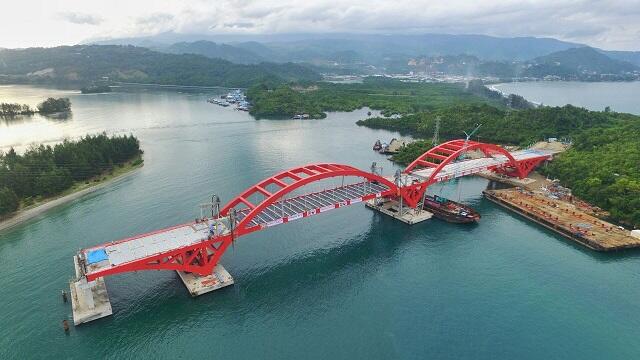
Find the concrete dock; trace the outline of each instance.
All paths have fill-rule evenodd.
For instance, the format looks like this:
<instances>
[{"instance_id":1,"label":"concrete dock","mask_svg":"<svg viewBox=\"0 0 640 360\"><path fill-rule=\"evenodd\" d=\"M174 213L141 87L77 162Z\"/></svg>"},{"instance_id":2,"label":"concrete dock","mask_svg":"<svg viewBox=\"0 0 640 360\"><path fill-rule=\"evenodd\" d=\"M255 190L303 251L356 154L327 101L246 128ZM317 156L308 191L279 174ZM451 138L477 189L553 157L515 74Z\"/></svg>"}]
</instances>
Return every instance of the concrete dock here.
<instances>
[{"instance_id":1,"label":"concrete dock","mask_svg":"<svg viewBox=\"0 0 640 360\"><path fill-rule=\"evenodd\" d=\"M392 217L405 223L411 225L425 221L429 219L434 215L430 212L425 210L415 209L405 206L401 207L399 202L397 200L385 199L373 199L365 202L366 207L370 208Z\"/></svg>"},{"instance_id":2,"label":"concrete dock","mask_svg":"<svg viewBox=\"0 0 640 360\"><path fill-rule=\"evenodd\" d=\"M487 199L517 213L522 216L543 226L571 240L596 251L610 251L640 247L640 238L632 236L631 232L589 214L569 202L550 198L540 193L519 189L485 190L483 193Z\"/></svg>"}]
</instances>

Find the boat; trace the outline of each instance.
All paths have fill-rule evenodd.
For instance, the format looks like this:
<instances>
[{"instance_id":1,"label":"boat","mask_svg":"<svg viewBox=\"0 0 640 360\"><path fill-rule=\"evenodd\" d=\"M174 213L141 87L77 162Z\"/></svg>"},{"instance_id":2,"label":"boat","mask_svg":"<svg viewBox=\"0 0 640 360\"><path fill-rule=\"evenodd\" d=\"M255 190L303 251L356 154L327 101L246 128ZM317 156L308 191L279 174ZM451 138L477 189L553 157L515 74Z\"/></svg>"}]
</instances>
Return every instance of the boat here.
<instances>
[{"instance_id":1,"label":"boat","mask_svg":"<svg viewBox=\"0 0 640 360\"><path fill-rule=\"evenodd\" d=\"M380 151L382 148L382 144L380 140L378 139L373 146L373 150L376 151Z\"/></svg>"},{"instance_id":2,"label":"boat","mask_svg":"<svg viewBox=\"0 0 640 360\"><path fill-rule=\"evenodd\" d=\"M225 101L214 98L209 98L211 99L207 99L207 102L211 103L225 107L229 106L229 103Z\"/></svg>"},{"instance_id":3,"label":"boat","mask_svg":"<svg viewBox=\"0 0 640 360\"><path fill-rule=\"evenodd\" d=\"M423 209L433 213L435 217L453 223L467 223L478 222L482 216L474 209L468 206L448 199L437 195L426 195L423 204Z\"/></svg>"}]
</instances>

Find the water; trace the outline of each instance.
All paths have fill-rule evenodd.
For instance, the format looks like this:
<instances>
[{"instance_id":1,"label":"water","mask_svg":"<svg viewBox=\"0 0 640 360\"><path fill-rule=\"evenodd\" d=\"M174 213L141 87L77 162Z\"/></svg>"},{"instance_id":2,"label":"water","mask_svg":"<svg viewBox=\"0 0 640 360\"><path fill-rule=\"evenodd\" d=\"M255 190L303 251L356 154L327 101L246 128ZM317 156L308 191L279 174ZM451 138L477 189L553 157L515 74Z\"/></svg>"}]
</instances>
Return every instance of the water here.
<instances>
[{"instance_id":1,"label":"water","mask_svg":"<svg viewBox=\"0 0 640 360\"><path fill-rule=\"evenodd\" d=\"M562 106L566 104L571 104L593 110L602 112L608 105L613 111L630 113L640 115L640 101L637 100L640 93L640 81L632 82L586 82L540 81L538 82L520 82L497 84L491 87L508 94L514 93L524 97L528 100L550 106Z\"/></svg>"},{"instance_id":2,"label":"water","mask_svg":"<svg viewBox=\"0 0 640 360\"><path fill-rule=\"evenodd\" d=\"M375 139L388 140L396 134L354 126L367 112L335 113L322 120L254 120L247 114L205 103L210 93L138 90L100 95L67 94L73 102L73 118L64 121L35 118L0 126L1 139L17 145L79 136L89 130L136 134L145 150L145 166L130 177L0 235L0 359L61 358L303 358L307 359L346 358L538 358L626 359L639 357L640 297L640 252L600 254L585 250L486 201L480 196L488 181L476 177L461 180L461 198L479 210L483 217L478 226L460 226L434 220L410 227L358 205L244 236L221 259L236 281L236 285L192 300L175 273L166 271L132 273L106 278L115 315L71 330L69 336L63 333L60 320L71 317L70 305L61 303L60 294L73 274L72 256L78 248L186 221L197 215L196 206L215 192L227 200L254 183L282 169L310 162L334 161L367 169L373 160L384 166L387 174L394 172L393 165L370 150ZM29 94L54 90L14 87L0 90L18 100ZM433 190L457 198L455 183Z\"/></svg>"}]
</instances>

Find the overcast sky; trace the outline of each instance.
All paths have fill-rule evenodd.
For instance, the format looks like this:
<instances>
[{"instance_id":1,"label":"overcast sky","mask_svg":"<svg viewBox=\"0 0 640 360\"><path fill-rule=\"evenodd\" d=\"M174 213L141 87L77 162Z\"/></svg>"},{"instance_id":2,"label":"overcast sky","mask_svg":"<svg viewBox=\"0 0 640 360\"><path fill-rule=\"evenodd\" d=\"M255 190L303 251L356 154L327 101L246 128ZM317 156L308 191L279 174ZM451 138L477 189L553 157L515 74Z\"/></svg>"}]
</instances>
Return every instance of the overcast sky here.
<instances>
[{"instance_id":1,"label":"overcast sky","mask_svg":"<svg viewBox=\"0 0 640 360\"><path fill-rule=\"evenodd\" d=\"M365 0L340 1L336 0L273 0L263 1L241 0L41 0L8 0L3 2L0 14L0 47L53 46L63 44L75 44L90 38L107 38L151 35L161 32L172 31L180 33L227 33L246 34L350 32L483 34L508 37L515 36L549 37L582 43L606 49L640 50L640 0L551 0L529 1L497 0L395 0L391 1Z\"/></svg>"}]
</instances>

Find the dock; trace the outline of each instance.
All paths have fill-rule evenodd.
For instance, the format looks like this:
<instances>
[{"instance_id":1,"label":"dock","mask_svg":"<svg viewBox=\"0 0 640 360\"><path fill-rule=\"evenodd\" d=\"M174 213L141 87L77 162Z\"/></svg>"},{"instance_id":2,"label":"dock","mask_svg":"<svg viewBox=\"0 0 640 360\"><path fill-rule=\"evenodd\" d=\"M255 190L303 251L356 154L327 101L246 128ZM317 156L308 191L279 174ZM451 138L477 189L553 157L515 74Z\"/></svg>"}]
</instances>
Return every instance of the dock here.
<instances>
[{"instance_id":1,"label":"dock","mask_svg":"<svg viewBox=\"0 0 640 360\"><path fill-rule=\"evenodd\" d=\"M519 188L514 189L494 190L486 190L482 192L487 199L512 211L566 238L595 251L612 251L640 247L640 238L632 236L630 231L593 216L584 211L580 208L569 202L550 198L539 193L526 190Z\"/></svg>"}]
</instances>

